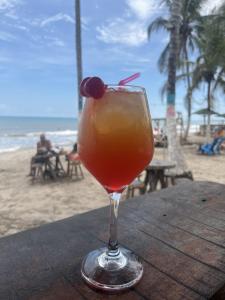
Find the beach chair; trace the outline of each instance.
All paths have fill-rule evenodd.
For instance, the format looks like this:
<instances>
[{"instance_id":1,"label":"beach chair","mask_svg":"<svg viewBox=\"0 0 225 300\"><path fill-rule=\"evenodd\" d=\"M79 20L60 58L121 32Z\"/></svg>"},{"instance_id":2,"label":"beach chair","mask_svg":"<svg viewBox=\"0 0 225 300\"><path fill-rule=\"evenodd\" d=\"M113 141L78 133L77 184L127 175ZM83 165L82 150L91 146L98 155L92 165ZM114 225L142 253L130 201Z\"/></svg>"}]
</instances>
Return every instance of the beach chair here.
<instances>
[{"instance_id":1,"label":"beach chair","mask_svg":"<svg viewBox=\"0 0 225 300\"><path fill-rule=\"evenodd\" d=\"M56 169L54 164L51 160L51 155L47 154L43 155L39 155L35 157L37 158L34 157L33 162L31 162L31 178L32 182L36 181L37 180L41 180L42 182L48 178L52 180L55 180L57 176Z\"/></svg>"},{"instance_id":2,"label":"beach chair","mask_svg":"<svg viewBox=\"0 0 225 300\"><path fill-rule=\"evenodd\" d=\"M78 178L84 179L84 174L82 169L80 160L68 160L67 172L67 176L71 178L71 180L74 176L76 179L80 179Z\"/></svg>"},{"instance_id":3,"label":"beach chair","mask_svg":"<svg viewBox=\"0 0 225 300\"><path fill-rule=\"evenodd\" d=\"M225 140L225 138L219 137L221 138L215 138L212 143L209 143L202 145L199 146L198 153L207 155L211 155L220 154L220 148L222 144Z\"/></svg>"}]
</instances>

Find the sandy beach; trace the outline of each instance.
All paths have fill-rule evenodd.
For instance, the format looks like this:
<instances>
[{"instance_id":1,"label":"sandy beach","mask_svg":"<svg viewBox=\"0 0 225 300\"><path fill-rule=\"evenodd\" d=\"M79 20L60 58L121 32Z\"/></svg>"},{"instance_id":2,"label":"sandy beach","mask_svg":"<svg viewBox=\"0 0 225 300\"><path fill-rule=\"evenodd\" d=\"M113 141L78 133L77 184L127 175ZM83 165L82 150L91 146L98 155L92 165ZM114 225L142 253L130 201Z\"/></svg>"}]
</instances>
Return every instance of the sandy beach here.
<instances>
[{"instance_id":1,"label":"sandy beach","mask_svg":"<svg viewBox=\"0 0 225 300\"><path fill-rule=\"evenodd\" d=\"M85 180L76 181L67 179L55 182L47 182L43 184L37 183L32 184L30 179L27 175L29 171L30 159L35 150L21 150L18 151L0 154L0 236L10 235L20 231L58 220L93 209L108 205L107 194L101 186L87 170L84 170L85 176ZM195 180L204 180L217 182L225 184L225 173L224 169L225 155L215 156L202 156L196 154L196 146L187 146L183 148L189 169L192 170ZM160 149L156 149L154 158L163 158L164 150Z\"/></svg>"}]
</instances>

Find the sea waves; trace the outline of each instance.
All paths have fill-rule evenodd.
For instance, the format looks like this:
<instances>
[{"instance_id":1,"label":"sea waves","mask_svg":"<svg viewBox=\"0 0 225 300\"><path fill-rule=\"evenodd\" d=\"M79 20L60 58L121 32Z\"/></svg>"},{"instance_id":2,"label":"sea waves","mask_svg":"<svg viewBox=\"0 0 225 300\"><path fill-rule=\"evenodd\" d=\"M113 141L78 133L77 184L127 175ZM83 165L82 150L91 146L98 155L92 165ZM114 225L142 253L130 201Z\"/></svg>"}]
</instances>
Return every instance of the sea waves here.
<instances>
[{"instance_id":1,"label":"sea waves","mask_svg":"<svg viewBox=\"0 0 225 300\"><path fill-rule=\"evenodd\" d=\"M36 148L36 144L39 139L40 134L44 132L42 132L30 132L26 133L8 133L0 134L0 153L16 151L20 149ZM46 137L51 141L54 147L58 147L71 146L77 141L77 130L72 130L66 129L68 130L47 131L43 133L45 133Z\"/></svg>"}]
</instances>

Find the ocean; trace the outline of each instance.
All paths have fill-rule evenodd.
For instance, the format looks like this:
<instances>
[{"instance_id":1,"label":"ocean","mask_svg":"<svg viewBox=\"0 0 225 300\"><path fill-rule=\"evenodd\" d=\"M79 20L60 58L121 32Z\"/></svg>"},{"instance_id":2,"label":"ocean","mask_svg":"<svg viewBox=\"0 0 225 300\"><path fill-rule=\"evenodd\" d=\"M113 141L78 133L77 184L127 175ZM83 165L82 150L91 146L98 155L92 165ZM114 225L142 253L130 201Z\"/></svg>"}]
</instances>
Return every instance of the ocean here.
<instances>
[{"instance_id":1,"label":"ocean","mask_svg":"<svg viewBox=\"0 0 225 300\"><path fill-rule=\"evenodd\" d=\"M73 118L60 118L38 117L6 117L0 116L0 152L8 152L26 148L36 148L36 144L38 140L41 133L45 133L48 139L50 139L53 145L61 147L66 146L72 146L77 139L77 119Z\"/></svg>"},{"instance_id":2,"label":"ocean","mask_svg":"<svg viewBox=\"0 0 225 300\"><path fill-rule=\"evenodd\" d=\"M39 117L6 117L0 116L0 152L8 152L26 148L36 148L36 144L39 139L39 135L44 132L49 140L50 139L53 145L61 147L66 146L72 146L77 140L77 127L78 123L77 119L73 118L61 118ZM203 123L201 118L199 119L192 120L192 124L190 129L190 133L193 133L199 131L199 125ZM220 117L220 119L212 121L212 123L224 123L224 118L222 121ZM177 129L178 133L181 131L178 124ZM153 127L157 126L153 121Z\"/></svg>"}]
</instances>

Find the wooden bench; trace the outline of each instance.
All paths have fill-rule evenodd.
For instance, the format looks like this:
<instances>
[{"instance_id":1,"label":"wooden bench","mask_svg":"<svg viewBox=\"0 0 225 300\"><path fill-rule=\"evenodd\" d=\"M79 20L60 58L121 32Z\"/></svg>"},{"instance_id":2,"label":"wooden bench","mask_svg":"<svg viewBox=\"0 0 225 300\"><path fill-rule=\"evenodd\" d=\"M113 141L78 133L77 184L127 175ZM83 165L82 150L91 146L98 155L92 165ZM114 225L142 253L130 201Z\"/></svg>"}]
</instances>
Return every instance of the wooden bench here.
<instances>
[{"instance_id":1,"label":"wooden bench","mask_svg":"<svg viewBox=\"0 0 225 300\"><path fill-rule=\"evenodd\" d=\"M143 194L145 189L145 183L141 181L140 177L137 178L127 187L126 198L127 199L135 196L135 192L136 190L140 192L139 193Z\"/></svg>"},{"instance_id":2,"label":"wooden bench","mask_svg":"<svg viewBox=\"0 0 225 300\"><path fill-rule=\"evenodd\" d=\"M141 257L144 267L144 274L142 279L136 287L120 295L108 295L91 290L81 279L80 270L82 258L91 250L96 249L108 241L108 206L66 219L0 239L0 300L78 300L82 299L101 300L164 300L202 300L207 299L224 300L225 272L225 185L206 182L189 182L121 202L119 221L119 240L121 244L131 249Z\"/></svg>"},{"instance_id":3,"label":"wooden bench","mask_svg":"<svg viewBox=\"0 0 225 300\"><path fill-rule=\"evenodd\" d=\"M172 170L167 170L164 175L166 179L167 185L168 187L169 185L169 179L172 185L174 185L179 184L188 180L191 181L195 180L194 179L193 175L191 171L185 172L181 174L178 174Z\"/></svg>"}]
</instances>

